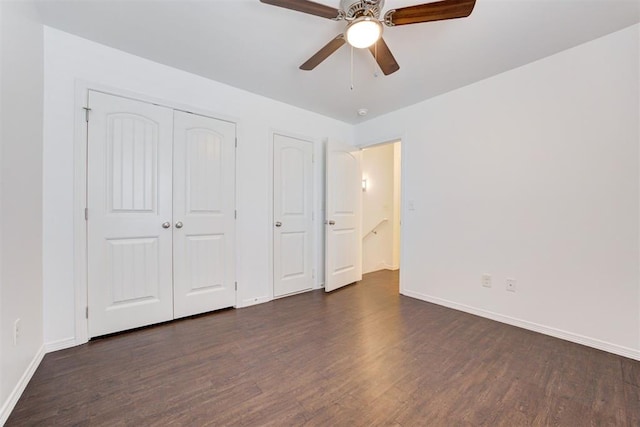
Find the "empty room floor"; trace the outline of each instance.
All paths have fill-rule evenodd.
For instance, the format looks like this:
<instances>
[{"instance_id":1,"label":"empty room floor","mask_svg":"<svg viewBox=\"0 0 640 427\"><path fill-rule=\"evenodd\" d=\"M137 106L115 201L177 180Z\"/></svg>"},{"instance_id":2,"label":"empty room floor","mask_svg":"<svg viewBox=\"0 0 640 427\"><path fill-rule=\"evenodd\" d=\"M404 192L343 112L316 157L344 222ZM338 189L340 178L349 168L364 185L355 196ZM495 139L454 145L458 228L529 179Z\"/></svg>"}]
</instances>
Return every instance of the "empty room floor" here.
<instances>
[{"instance_id":1,"label":"empty room floor","mask_svg":"<svg viewBox=\"0 0 640 427\"><path fill-rule=\"evenodd\" d=\"M363 281L329 294L318 290L243 309L222 311L96 340L84 345L46 355L9 419L6 426L40 425L159 425L203 426L208 425L285 426L292 425L368 426L373 425L418 426L486 425L491 426L563 425L568 426L640 426L640 362L399 295L397 272L382 271L366 275Z\"/></svg>"}]
</instances>

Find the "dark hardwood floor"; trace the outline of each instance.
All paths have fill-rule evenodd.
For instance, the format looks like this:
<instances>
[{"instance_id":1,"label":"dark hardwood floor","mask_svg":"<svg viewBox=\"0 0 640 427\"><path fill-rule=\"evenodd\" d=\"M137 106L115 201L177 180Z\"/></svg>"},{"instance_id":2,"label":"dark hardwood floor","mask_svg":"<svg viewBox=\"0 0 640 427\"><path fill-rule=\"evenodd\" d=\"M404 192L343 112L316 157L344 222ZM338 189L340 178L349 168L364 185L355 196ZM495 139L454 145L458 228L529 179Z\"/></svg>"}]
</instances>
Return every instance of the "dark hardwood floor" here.
<instances>
[{"instance_id":1,"label":"dark hardwood floor","mask_svg":"<svg viewBox=\"0 0 640 427\"><path fill-rule=\"evenodd\" d=\"M118 426L291 425L354 426L386 425L405 426L526 426L530 425L597 426L640 426L640 362L398 295L398 274L383 271L366 275L364 281L329 294L315 291L244 309L229 310L126 333L46 355L8 421L7 426L92 425Z\"/></svg>"}]
</instances>

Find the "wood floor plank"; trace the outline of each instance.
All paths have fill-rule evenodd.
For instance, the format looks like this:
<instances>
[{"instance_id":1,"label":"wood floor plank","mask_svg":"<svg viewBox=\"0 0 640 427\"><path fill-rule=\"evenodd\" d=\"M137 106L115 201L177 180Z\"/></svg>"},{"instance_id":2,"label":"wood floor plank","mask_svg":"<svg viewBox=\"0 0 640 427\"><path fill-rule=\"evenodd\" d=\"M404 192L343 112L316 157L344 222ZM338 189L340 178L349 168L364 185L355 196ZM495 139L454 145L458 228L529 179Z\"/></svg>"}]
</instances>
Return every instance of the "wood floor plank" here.
<instances>
[{"instance_id":1,"label":"wood floor plank","mask_svg":"<svg viewBox=\"0 0 640 427\"><path fill-rule=\"evenodd\" d=\"M640 388L640 364L636 363L630 359L624 358L621 361L621 366L623 374L624 381L629 384Z\"/></svg>"},{"instance_id":2,"label":"wood floor plank","mask_svg":"<svg viewBox=\"0 0 640 427\"><path fill-rule=\"evenodd\" d=\"M626 417L626 421L628 426L640 426L640 388L629 384L625 384L624 390L626 406L626 411L620 416Z\"/></svg>"},{"instance_id":3,"label":"wood floor plank","mask_svg":"<svg viewBox=\"0 0 640 427\"><path fill-rule=\"evenodd\" d=\"M92 341L88 344L46 355L7 422L7 426L73 425L80 426L356 426L631 426L640 426L640 362L398 295L398 273L383 271L365 275L363 281L328 294L315 291L239 310L224 310Z\"/></svg>"}]
</instances>

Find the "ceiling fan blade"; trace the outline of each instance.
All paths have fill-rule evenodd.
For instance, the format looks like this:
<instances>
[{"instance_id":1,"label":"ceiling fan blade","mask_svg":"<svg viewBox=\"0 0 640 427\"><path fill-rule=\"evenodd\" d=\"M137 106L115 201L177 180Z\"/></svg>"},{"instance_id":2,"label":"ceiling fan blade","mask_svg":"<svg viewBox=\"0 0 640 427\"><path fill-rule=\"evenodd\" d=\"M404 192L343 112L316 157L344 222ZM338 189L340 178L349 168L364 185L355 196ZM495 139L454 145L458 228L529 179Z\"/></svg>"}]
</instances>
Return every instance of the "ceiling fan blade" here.
<instances>
[{"instance_id":1,"label":"ceiling fan blade","mask_svg":"<svg viewBox=\"0 0 640 427\"><path fill-rule=\"evenodd\" d=\"M299 68L307 71L312 70L322 62L326 59L338 49L346 43L344 35L340 34L329 42L308 60L303 64Z\"/></svg>"},{"instance_id":2,"label":"ceiling fan blade","mask_svg":"<svg viewBox=\"0 0 640 427\"><path fill-rule=\"evenodd\" d=\"M376 60L379 66L385 75L389 75L399 70L400 67L383 38L380 38L375 44L369 47L370 51Z\"/></svg>"},{"instance_id":3,"label":"ceiling fan blade","mask_svg":"<svg viewBox=\"0 0 640 427\"><path fill-rule=\"evenodd\" d=\"M445 0L435 2L396 9L388 11L385 15L385 23L390 26L401 25L460 18L466 17L470 15L474 8L476 0Z\"/></svg>"},{"instance_id":4,"label":"ceiling fan blade","mask_svg":"<svg viewBox=\"0 0 640 427\"><path fill-rule=\"evenodd\" d=\"M340 15L340 11L335 8L307 0L259 0L263 3L280 7L305 13L331 19L337 19Z\"/></svg>"}]
</instances>

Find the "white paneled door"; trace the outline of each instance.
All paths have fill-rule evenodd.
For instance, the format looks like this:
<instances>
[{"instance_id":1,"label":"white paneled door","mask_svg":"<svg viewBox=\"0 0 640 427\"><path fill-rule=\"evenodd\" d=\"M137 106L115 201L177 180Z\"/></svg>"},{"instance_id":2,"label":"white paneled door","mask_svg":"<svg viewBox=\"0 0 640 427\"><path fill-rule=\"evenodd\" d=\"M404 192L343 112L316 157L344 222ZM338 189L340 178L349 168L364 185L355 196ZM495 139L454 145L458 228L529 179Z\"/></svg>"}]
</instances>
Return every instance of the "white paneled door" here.
<instances>
[{"instance_id":1,"label":"white paneled door","mask_svg":"<svg viewBox=\"0 0 640 427\"><path fill-rule=\"evenodd\" d=\"M361 228L362 183L361 155L360 149L333 141L329 141L327 145L326 158L326 188L325 243L325 291L329 292L333 290L362 279L362 251Z\"/></svg>"},{"instance_id":2,"label":"white paneled door","mask_svg":"<svg viewBox=\"0 0 640 427\"><path fill-rule=\"evenodd\" d=\"M312 265L313 201L312 162L313 146L310 142L274 133L273 145L274 185L273 206L274 230L273 234L274 250L274 296L278 297L311 289L313 285Z\"/></svg>"},{"instance_id":3,"label":"white paneled door","mask_svg":"<svg viewBox=\"0 0 640 427\"><path fill-rule=\"evenodd\" d=\"M97 336L170 320L174 318L235 305L234 273L235 125L138 101L91 91L89 95L90 119L88 124L87 195L88 217L87 225L89 337Z\"/></svg>"},{"instance_id":4,"label":"white paneled door","mask_svg":"<svg viewBox=\"0 0 640 427\"><path fill-rule=\"evenodd\" d=\"M89 102L91 113L88 135L88 203L90 218L88 222L88 273L89 335L96 336L173 319L172 278L172 164L173 113L171 109L90 91Z\"/></svg>"},{"instance_id":5,"label":"white paneled door","mask_svg":"<svg viewBox=\"0 0 640 427\"><path fill-rule=\"evenodd\" d=\"M174 314L177 318L232 306L235 304L235 255L234 251L235 233L235 124L193 114L176 111L174 115L174 198L173 203L174 233Z\"/></svg>"}]
</instances>

